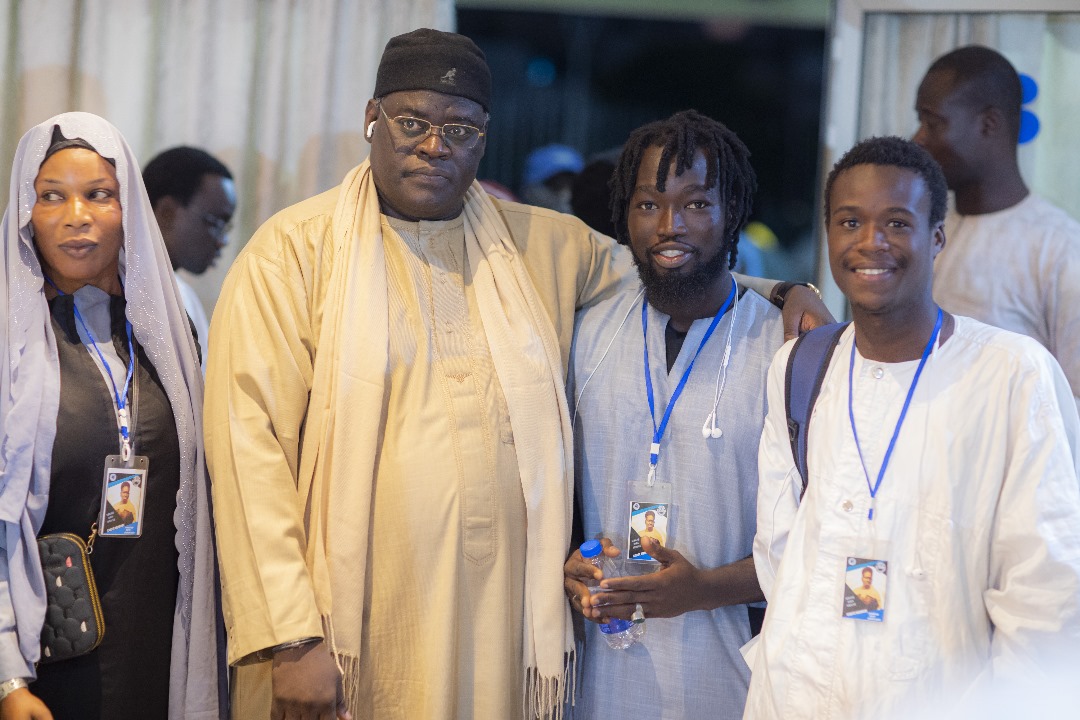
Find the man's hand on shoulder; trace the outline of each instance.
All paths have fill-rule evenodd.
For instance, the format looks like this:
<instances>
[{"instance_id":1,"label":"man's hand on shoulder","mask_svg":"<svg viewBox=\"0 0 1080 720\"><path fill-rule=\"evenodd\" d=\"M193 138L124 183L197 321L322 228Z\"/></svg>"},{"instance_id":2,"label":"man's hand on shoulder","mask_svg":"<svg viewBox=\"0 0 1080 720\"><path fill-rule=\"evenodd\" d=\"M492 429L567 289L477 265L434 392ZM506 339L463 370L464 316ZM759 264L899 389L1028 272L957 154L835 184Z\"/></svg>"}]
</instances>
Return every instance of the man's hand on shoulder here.
<instances>
[{"instance_id":1,"label":"man's hand on shoulder","mask_svg":"<svg viewBox=\"0 0 1080 720\"><path fill-rule=\"evenodd\" d=\"M352 716L344 701L341 678L336 664L323 642L314 642L301 646L284 649L275 653L272 662L272 683L273 697L270 720L351 720Z\"/></svg>"},{"instance_id":2,"label":"man's hand on shoulder","mask_svg":"<svg viewBox=\"0 0 1080 720\"><path fill-rule=\"evenodd\" d=\"M783 298L782 313L784 325L785 340L790 340L813 328L836 322L816 291L803 284L792 284L784 292Z\"/></svg>"}]
</instances>

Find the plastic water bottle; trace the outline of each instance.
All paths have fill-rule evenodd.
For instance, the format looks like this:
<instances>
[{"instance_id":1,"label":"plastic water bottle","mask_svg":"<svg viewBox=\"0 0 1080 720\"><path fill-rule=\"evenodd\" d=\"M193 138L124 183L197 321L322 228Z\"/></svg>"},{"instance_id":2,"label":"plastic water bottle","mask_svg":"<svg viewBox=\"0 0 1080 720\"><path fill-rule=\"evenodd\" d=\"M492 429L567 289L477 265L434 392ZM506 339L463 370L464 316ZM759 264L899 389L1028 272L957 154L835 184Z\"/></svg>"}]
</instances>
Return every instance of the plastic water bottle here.
<instances>
[{"instance_id":1,"label":"plastic water bottle","mask_svg":"<svg viewBox=\"0 0 1080 720\"><path fill-rule=\"evenodd\" d=\"M644 622L636 623L627 620L612 618L609 622L600 624L599 629L611 648L619 650L627 649L644 634ZM589 540L582 544L579 549L582 557L585 561L601 569L605 578L617 577L617 573L614 562L603 554L603 546L599 540ZM605 592L596 580L587 583L590 593L595 594Z\"/></svg>"}]
</instances>

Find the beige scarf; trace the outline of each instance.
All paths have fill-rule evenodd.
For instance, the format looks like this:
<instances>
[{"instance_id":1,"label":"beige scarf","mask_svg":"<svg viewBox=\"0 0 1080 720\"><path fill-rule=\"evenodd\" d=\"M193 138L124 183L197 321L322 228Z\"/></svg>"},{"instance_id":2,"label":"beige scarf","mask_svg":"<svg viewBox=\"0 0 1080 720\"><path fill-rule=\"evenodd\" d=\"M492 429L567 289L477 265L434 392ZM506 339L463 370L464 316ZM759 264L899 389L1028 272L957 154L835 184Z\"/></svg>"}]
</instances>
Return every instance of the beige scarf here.
<instances>
[{"instance_id":1,"label":"beige scarf","mask_svg":"<svg viewBox=\"0 0 1080 720\"><path fill-rule=\"evenodd\" d=\"M317 602L342 673L349 708L356 713L375 458L382 438L388 369L387 285L379 202L367 161L350 172L342 183L333 219L333 265L324 300L314 308L319 339L299 472L299 496L307 497L308 563L312 570ZM524 711L527 717L560 716L574 658L571 620L562 589L564 556L569 543L572 490L572 440L556 333L541 305L506 226L485 191L475 182L465 196L464 221L467 254L474 279L476 297L496 374L505 396L512 424L528 522L524 598Z\"/></svg>"}]
</instances>

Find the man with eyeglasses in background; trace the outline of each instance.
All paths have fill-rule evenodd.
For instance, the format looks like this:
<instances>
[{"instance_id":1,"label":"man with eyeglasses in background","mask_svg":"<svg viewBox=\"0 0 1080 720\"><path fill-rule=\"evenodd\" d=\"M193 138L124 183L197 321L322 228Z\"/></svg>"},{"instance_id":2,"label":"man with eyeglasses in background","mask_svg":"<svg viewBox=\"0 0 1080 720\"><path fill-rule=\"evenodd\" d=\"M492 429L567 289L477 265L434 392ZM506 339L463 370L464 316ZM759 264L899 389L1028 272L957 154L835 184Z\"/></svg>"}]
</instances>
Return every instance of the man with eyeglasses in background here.
<instances>
[{"instance_id":1,"label":"man with eyeglasses in background","mask_svg":"<svg viewBox=\"0 0 1080 720\"><path fill-rule=\"evenodd\" d=\"M572 625L560 578L571 535L572 435L563 384L576 311L609 295L632 273L629 253L569 215L491 198L474 179L485 148L492 77L481 49L463 35L422 29L392 38L386 45L363 121L371 155L340 186L276 214L253 236L230 270L213 320L204 433L214 496L230 662L238 665L233 691L234 718L405 718L416 719L551 717L560 709L573 663Z\"/></svg>"},{"instance_id":2,"label":"man with eyeglasses in background","mask_svg":"<svg viewBox=\"0 0 1080 720\"><path fill-rule=\"evenodd\" d=\"M179 146L161 152L148 163L143 171L143 180L167 249L184 305L194 326L205 363L209 326L207 315L196 292L176 270L183 270L194 275L200 275L213 265L227 241L227 236L236 207L236 192L232 175L226 166L207 152L193 147Z\"/></svg>"}]
</instances>

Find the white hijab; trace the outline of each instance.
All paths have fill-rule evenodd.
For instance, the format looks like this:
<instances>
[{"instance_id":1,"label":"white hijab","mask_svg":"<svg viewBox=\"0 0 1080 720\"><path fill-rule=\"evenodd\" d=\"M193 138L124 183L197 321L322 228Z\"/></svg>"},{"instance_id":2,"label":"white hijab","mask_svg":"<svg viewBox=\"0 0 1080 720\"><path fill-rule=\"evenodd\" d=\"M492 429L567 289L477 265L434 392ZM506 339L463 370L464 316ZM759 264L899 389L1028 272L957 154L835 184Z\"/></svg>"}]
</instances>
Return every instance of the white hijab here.
<instances>
[{"instance_id":1,"label":"white hijab","mask_svg":"<svg viewBox=\"0 0 1080 720\"><path fill-rule=\"evenodd\" d=\"M60 114L31 129L21 139L13 162L8 205L2 220L4 262L0 282L0 312L8 319L0 336L0 349L5 361L0 369L0 514L20 651L29 666L38 659L45 606L45 595L36 540L47 506L60 386L58 357L43 285L44 280L29 225L36 196L33 185L57 125L65 139L84 139L102 156L114 162L120 190L124 237L118 263L134 334L157 371L173 409L180 447L180 484L174 516L180 578L175 614L170 677L170 719L225 717L226 708L224 654L217 599L217 576L202 436L203 384L196 348L163 242L133 153L117 129L102 118L83 112Z\"/></svg>"}]
</instances>

